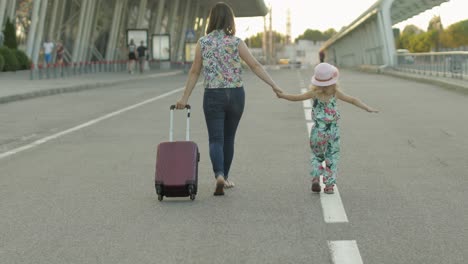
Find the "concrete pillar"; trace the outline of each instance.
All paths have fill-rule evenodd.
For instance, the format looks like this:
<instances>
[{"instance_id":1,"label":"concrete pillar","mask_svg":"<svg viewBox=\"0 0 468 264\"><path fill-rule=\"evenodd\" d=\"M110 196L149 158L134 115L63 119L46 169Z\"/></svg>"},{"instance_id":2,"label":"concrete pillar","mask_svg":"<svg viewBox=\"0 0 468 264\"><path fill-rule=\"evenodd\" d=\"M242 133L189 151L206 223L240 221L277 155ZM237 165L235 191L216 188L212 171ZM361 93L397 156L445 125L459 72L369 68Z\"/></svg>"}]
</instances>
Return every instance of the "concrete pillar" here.
<instances>
[{"instance_id":1,"label":"concrete pillar","mask_svg":"<svg viewBox=\"0 0 468 264\"><path fill-rule=\"evenodd\" d=\"M40 8L41 0L37 0L33 2L33 7L31 17L31 22L30 29L28 33L27 48L26 52L27 52L28 57L32 58L32 55L36 38L36 35L39 18L39 12Z\"/></svg>"},{"instance_id":2,"label":"concrete pillar","mask_svg":"<svg viewBox=\"0 0 468 264\"><path fill-rule=\"evenodd\" d=\"M195 29L195 25L197 21L197 19L200 15L200 0L195 0L195 4L194 12L190 13L192 14L190 20L189 19L189 24L190 28Z\"/></svg>"},{"instance_id":3,"label":"concrete pillar","mask_svg":"<svg viewBox=\"0 0 468 264\"><path fill-rule=\"evenodd\" d=\"M48 36L55 41L57 41L57 39L55 39L56 34L54 34L56 29L57 23L57 19L59 16L58 14L60 2L59 0L54 0L53 3L51 14L51 19L48 32Z\"/></svg>"},{"instance_id":4,"label":"concrete pillar","mask_svg":"<svg viewBox=\"0 0 468 264\"><path fill-rule=\"evenodd\" d=\"M136 27L139 28L143 28L143 24L145 20L147 8L147 0L140 0L139 10L138 14L137 23Z\"/></svg>"},{"instance_id":5,"label":"concrete pillar","mask_svg":"<svg viewBox=\"0 0 468 264\"><path fill-rule=\"evenodd\" d=\"M3 30L4 22L6 19L5 20L5 15L7 0L2 0L4 1L0 1L0 30Z\"/></svg>"},{"instance_id":6,"label":"concrete pillar","mask_svg":"<svg viewBox=\"0 0 468 264\"><path fill-rule=\"evenodd\" d=\"M83 33L83 38L81 44L81 49L79 59L82 61L87 61L89 60L90 52L93 42L92 35L93 30L95 27L97 8L100 3L100 0L92 0L88 2L87 13L88 18L85 24L84 30Z\"/></svg>"},{"instance_id":7,"label":"concrete pillar","mask_svg":"<svg viewBox=\"0 0 468 264\"><path fill-rule=\"evenodd\" d=\"M116 47L118 34L119 32L119 27L122 19L123 5L124 4L122 0L117 0L115 6L114 5L113 19L111 29L110 31L108 43L105 56L106 60L113 60L114 58L114 51Z\"/></svg>"},{"instance_id":8,"label":"concrete pillar","mask_svg":"<svg viewBox=\"0 0 468 264\"><path fill-rule=\"evenodd\" d=\"M79 62L80 58L80 52L83 35L84 26L87 19L86 17L88 2L91 0L83 0L80 7L80 14L78 28L73 48L72 61L75 62Z\"/></svg>"},{"instance_id":9,"label":"concrete pillar","mask_svg":"<svg viewBox=\"0 0 468 264\"><path fill-rule=\"evenodd\" d=\"M179 43L177 47L177 51L176 60L184 61L183 60L183 56L185 45L184 46L185 40L186 32L188 28L188 24L190 13L189 14L191 7L192 1L188 0L186 0L184 13L182 25L181 26Z\"/></svg>"},{"instance_id":10,"label":"concrete pillar","mask_svg":"<svg viewBox=\"0 0 468 264\"><path fill-rule=\"evenodd\" d=\"M203 22L202 26L200 30L201 30L200 36L204 36L206 34L207 20L208 22L209 11L205 12L205 14L203 18Z\"/></svg>"},{"instance_id":11,"label":"concrete pillar","mask_svg":"<svg viewBox=\"0 0 468 264\"><path fill-rule=\"evenodd\" d=\"M169 18L170 22L169 31L171 43L171 54L174 58L175 57L174 53L176 46L175 44L177 39L176 34L176 25L177 15L179 7L180 0L175 0L171 1L172 5L171 14Z\"/></svg>"},{"instance_id":12,"label":"concrete pillar","mask_svg":"<svg viewBox=\"0 0 468 264\"><path fill-rule=\"evenodd\" d=\"M385 65L391 66L395 66L395 58L396 54L394 38L392 29L391 10L392 5L394 0L383 0L379 14L380 21L381 25L381 31L383 35L384 51L384 61Z\"/></svg>"},{"instance_id":13,"label":"concrete pillar","mask_svg":"<svg viewBox=\"0 0 468 264\"><path fill-rule=\"evenodd\" d=\"M56 40L61 40L62 36L61 34L62 32L62 23L64 18L66 3L66 1L62 1L58 0L56 1L60 3L59 7L57 19L55 27L55 31L52 33L55 35L53 35Z\"/></svg>"},{"instance_id":14,"label":"concrete pillar","mask_svg":"<svg viewBox=\"0 0 468 264\"><path fill-rule=\"evenodd\" d=\"M164 8L166 0L159 0L157 10L156 20L155 24L154 33L157 34L161 34L161 27L163 16Z\"/></svg>"},{"instance_id":15,"label":"concrete pillar","mask_svg":"<svg viewBox=\"0 0 468 264\"><path fill-rule=\"evenodd\" d=\"M9 5L7 10L6 11L7 13L6 14L10 19L11 20L15 19L16 15L16 2L18 1L14 0L10 0L9 3L11 5Z\"/></svg>"},{"instance_id":16,"label":"concrete pillar","mask_svg":"<svg viewBox=\"0 0 468 264\"><path fill-rule=\"evenodd\" d=\"M176 39L175 37L175 33L177 18L177 14L179 10L180 0L173 0L172 3L171 15L169 18L169 34L171 34L171 38L172 40Z\"/></svg>"},{"instance_id":17,"label":"concrete pillar","mask_svg":"<svg viewBox=\"0 0 468 264\"><path fill-rule=\"evenodd\" d=\"M38 61L39 54L42 47L42 44L45 39L44 36L44 24L47 12L47 8L48 0L41 0L40 7L39 16L39 20L37 26L35 37L33 45L32 54L31 58L34 63L37 63Z\"/></svg>"}]
</instances>

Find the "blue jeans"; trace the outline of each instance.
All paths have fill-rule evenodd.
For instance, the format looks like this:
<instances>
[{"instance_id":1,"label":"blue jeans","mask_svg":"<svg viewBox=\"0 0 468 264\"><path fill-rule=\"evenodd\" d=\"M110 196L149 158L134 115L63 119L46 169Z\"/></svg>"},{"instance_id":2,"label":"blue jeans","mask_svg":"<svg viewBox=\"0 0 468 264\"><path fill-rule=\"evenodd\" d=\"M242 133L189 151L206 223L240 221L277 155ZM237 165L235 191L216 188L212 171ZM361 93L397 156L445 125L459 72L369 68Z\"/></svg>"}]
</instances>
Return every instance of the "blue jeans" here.
<instances>
[{"instance_id":1,"label":"blue jeans","mask_svg":"<svg viewBox=\"0 0 468 264\"><path fill-rule=\"evenodd\" d=\"M234 154L234 143L236 131L244 109L245 99L245 95L243 87L238 88L206 88L204 94L203 106L209 137L209 151L215 177L222 175L227 180Z\"/></svg>"}]
</instances>

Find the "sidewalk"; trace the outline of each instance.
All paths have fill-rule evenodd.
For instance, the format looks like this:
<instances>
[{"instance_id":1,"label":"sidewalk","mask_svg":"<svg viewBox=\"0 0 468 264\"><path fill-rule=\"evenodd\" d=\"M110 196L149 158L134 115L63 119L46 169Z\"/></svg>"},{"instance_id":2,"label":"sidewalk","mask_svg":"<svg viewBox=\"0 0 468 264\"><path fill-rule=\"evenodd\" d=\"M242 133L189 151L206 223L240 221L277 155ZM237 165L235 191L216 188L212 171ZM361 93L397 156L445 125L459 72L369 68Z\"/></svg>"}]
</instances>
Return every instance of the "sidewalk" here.
<instances>
[{"instance_id":1,"label":"sidewalk","mask_svg":"<svg viewBox=\"0 0 468 264\"><path fill-rule=\"evenodd\" d=\"M454 90L459 92L468 93L468 81L454 78L425 75L415 74L398 71L390 69L387 69L382 73L392 76L425 83L436 85L443 88Z\"/></svg>"},{"instance_id":2,"label":"sidewalk","mask_svg":"<svg viewBox=\"0 0 468 264\"><path fill-rule=\"evenodd\" d=\"M111 86L116 84L129 83L138 80L181 74L183 70L164 70L154 69L143 74L135 73L131 75L125 71L119 72L109 72L82 74L70 77L53 79L30 80L30 71L6 72L0 72L0 104L8 103L16 101L51 95L55 94L85 90Z\"/></svg>"},{"instance_id":3,"label":"sidewalk","mask_svg":"<svg viewBox=\"0 0 468 264\"><path fill-rule=\"evenodd\" d=\"M404 72L389 68L382 69L376 66L370 65L363 65L357 68L360 71L372 73L378 73L388 75L399 78L416 81L418 82L427 83L439 86L439 87L454 90L459 92L468 93L468 81L460 79L430 75L424 75Z\"/></svg>"}]
</instances>

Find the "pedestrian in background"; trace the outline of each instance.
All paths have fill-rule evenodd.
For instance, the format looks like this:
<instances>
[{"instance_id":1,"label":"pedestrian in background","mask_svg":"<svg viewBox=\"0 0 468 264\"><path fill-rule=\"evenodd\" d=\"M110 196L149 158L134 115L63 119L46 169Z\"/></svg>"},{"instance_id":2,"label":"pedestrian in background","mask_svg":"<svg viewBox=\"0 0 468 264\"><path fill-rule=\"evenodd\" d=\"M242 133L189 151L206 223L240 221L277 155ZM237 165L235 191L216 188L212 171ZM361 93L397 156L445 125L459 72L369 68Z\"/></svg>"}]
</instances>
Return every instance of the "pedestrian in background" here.
<instances>
[{"instance_id":1,"label":"pedestrian in background","mask_svg":"<svg viewBox=\"0 0 468 264\"><path fill-rule=\"evenodd\" d=\"M338 124L340 117L336 103L337 99L354 105L368 112L374 113L379 112L365 104L359 99L348 95L344 93L338 88L337 84L339 73L337 68L327 63L320 63L315 68L314 74L311 80L311 85L310 90L302 94L294 94L278 93L278 97L291 101L300 101L313 99L312 117L314 124L311 130L310 139L309 143L313 154L311 162L312 166L311 177L312 175L312 192L321 192L320 179L320 175L323 175L323 181L325 185L324 192L327 194L333 194L336 181L337 171L337 167L340 156L340 130ZM322 165L325 161L325 167Z\"/></svg>"},{"instance_id":2,"label":"pedestrian in background","mask_svg":"<svg viewBox=\"0 0 468 264\"><path fill-rule=\"evenodd\" d=\"M194 59L185 88L183 95L176 103L176 109L184 109L201 72L204 72L204 89L203 108L208 131L210 157L216 182L214 195L224 195L224 187L229 188L235 185L228 179L230 169L234 154L234 144L235 136L239 122L243 113L245 100L244 85L242 78L242 72L241 59L245 61L255 74L272 88L277 94L282 92L262 66L251 54L245 43L239 38L235 36L236 31L233 12L230 6L224 3L217 3L210 11L207 35L199 39L196 46Z\"/></svg>"},{"instance_id":3,"label":"pedestrian in background","mask_svg":"<svg viewBox=\"0 0 468 264\"><path fill-rule=\"evenodd\" d=\"M48 65L52 62L52 53L53 51L55 46L53 42L48 39L45 39L47 40L43 43L44 57L45 64Z\"/></svg>"},{"instance_id":4,"label":"pedestrian in background","mask_svg":"<svg viewBox=\"0 0 468 264\"><path fill-rule=\"evenodd\" d=\"M128 46L128 72L131 74L133 74L134 66L136 59L136 48L137 48L135 44L133 38L132 40L131 38L130 43Z\"/></svg>"},{"instance_id":5,"label":"pedestrian in background","mask_svg":"<svg viewBox=\"0 0 468 264\"><path fill-rule=\"evenodd\" d=\"M62 66L63 62L63 60L64 50L65 50L63 45L61 41L58 41L56 47L56 61L59 66Z\"/></svg>"},{"instance_id":6,"label":"pedestrian in background","mask_svg":"<svg viewBox=\"0 0 468 264\"><path fill-rule=\"evenodd\" d=\"M325 60L325 55L324 51L320 51L319 53L319 57L320 63L323 63Z\"/></svg>"},{"instance_id":7,"label":"pedestrian in background","mask_svg":"<svg viewBox=\"0 0 468 264\"><path fill-rule=\"evenodd\" d=\"M144 70L144 66L146 59L146 52L147 48L144 45L144 41L141 41L140 45L137 49L139 64L139 69L141 74L143 74Z\"/></svg>"}]
</instances>

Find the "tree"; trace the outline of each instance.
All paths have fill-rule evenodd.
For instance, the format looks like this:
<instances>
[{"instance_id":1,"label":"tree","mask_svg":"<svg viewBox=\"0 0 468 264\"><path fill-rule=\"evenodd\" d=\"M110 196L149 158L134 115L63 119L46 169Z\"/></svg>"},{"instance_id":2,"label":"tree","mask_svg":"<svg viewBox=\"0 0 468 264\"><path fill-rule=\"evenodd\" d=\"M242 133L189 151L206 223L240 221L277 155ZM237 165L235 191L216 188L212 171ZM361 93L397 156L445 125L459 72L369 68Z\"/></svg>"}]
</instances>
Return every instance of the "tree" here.
<instances>
[{"instance_id":1,"label":"tree","mask_svg":"<svg viewBox=\"0 0 468 264\"><path fill-rule=\"evenodd\" d=\"M319 41L323 41L326 39L324 35L321 31L317 30L307 29L302 35L298 36L295 40L296 44L299 40L310 40L315 42Z\"/></svg>"},{"instance_id":2,"label":"tree","mask_svg":"<svg viewBox=\"0 0 468 264\"><path fill-rule=\"evenodd\" d=\"M260 32L255 35L245 39L244 42L251 48L262 48L264 32ZM276 43L285 43L286 39L286 36L282 34L275 31L273 31L273 42Z\"/></svg>"},{"instance_id":3,"label":"tree","mask_svg":"<svg viewBox=\"0 0 468 264\"><path fill-rule=\"evenodd\" d=\"M14 24L12 22L11 23L9 18L8 17L5 25L4 34L5 41L4 39L4 45L11 49L15 49L16 50L18 45L17 44L16 33Z\"/></svg>"},{"instance_id":4,"label":"tree","mask_svg":"<svg viewBox=\"0 0 468 264\"><path fill-rule=\"evenodd\" d=\"M440 39L443 31L443 27L440 16L434 16L430 21L428 27L429 41L431 45L431 50L439 51L441 46L441 42Z\"/></svg>"},{"instance_id":5,"label":"tree","mask_svg":"<svg viewBox=\"0 0 468 264\"><path fill-rule=\"evenodd\" d=\"M325 40L327 40L331 38L332 37L337 34L337 31L335 29L331 28L323 32L323 34L325 38Z\"/></svg>"},{"instance_id":6,"label":"tree","mask_svg":"<svg viewBox=\"0 0 468 264\"><path fill-rule=\"evenodd\" d=\"M400 49L407 49L411 51L412 51L412 47L413 45L411 43L416 36L424 32L424 31L420 29L414 25L407 25L404 29L399 40L397 47Z\"/></svg>"},{"instance_id":7,"label":"tree","mask_svg":"<svg viewBox=\"0 0 468 264\"><path fill-rule=\"evenodd\" d=\"M448 27L444 32L441 37L441 41L443 46L451 48L457 48L463 46L468 46L468 20L464 20L453 24Z\"/></svg>"},{"instance_id":8,"label":"tree","mask_svg":"<svg viewBox=\"0 0 468 264\"><path fill-rule=\"evenodd\" d=\"M440 31L444 30L443 29L443 27L440 16L434 16L430 21L428 26L427 31L435 30Z\"/></svg>"}]
</instances>

